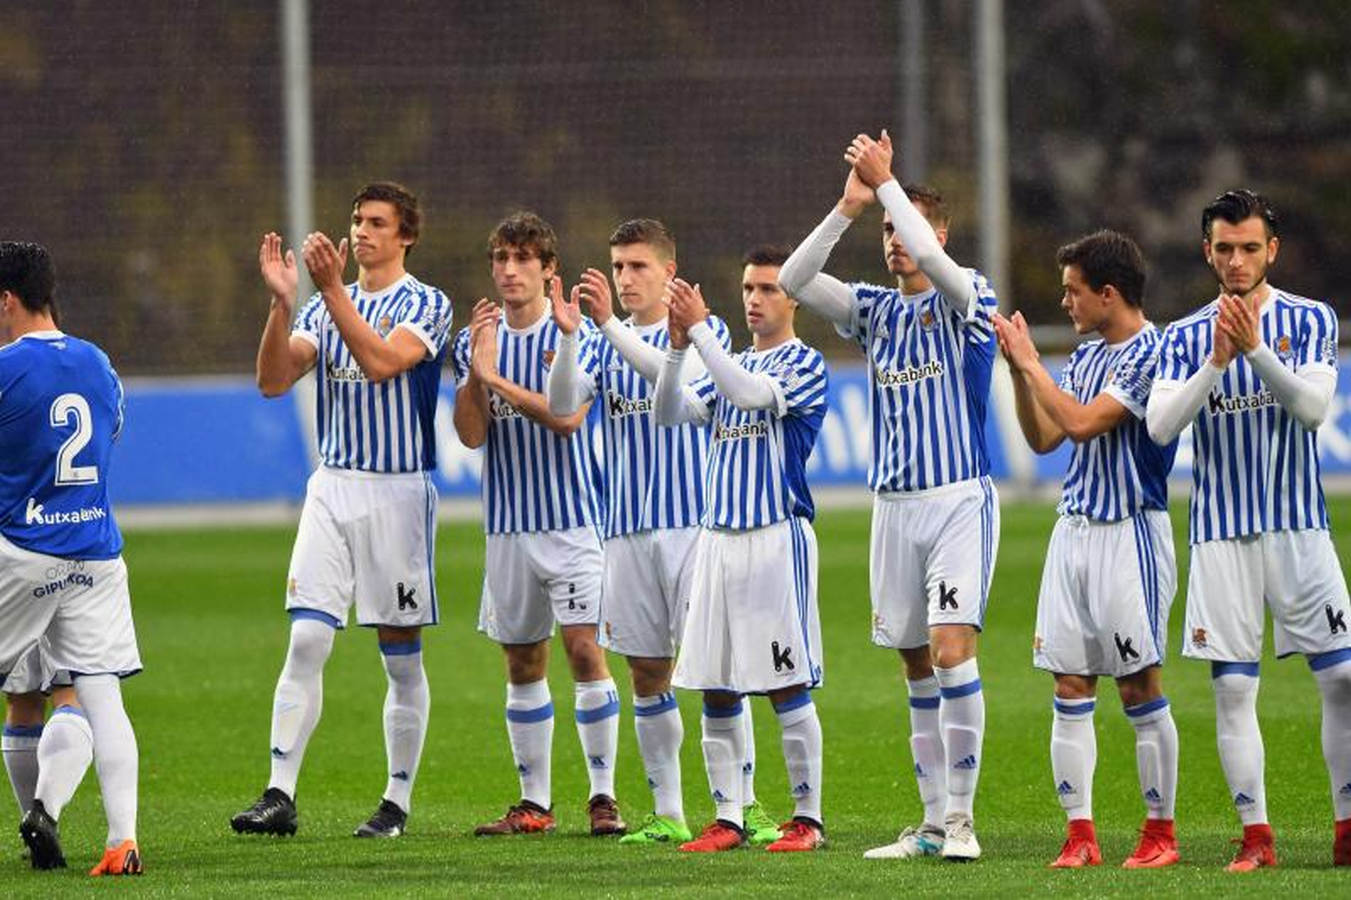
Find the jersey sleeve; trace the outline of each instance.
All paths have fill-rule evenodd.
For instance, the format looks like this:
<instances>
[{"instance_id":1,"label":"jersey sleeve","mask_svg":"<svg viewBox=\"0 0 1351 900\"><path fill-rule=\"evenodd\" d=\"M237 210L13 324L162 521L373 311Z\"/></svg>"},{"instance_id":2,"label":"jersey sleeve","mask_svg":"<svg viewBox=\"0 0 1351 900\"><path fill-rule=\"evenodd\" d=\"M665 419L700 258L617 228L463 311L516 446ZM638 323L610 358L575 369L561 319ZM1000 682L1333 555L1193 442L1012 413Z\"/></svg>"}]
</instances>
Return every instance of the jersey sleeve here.
<instances>
[{"instance_id":1,"label":"jersey sleeve","mask_svg":"<svg viewBox=\"0 0 1351 900\"><path fill-rule=\"evenodd\" d=\"M807 416L826 405L827 372L823 356L813 348L802 346L797 352L766 370L777 398L776 414L781 417L794 416Z\"/></svg>"},{"instance_id":2,"label":"jersey sleeve","mask_svg":"<svg viewBox=\"0 0 1351 900\"><path fill-rule=\"evenodd\" d=\"M706 372L684 386L685 392L702 404L709 410L710 414L714 412L718 396L716 387L710 374Z\"/></svg>"},{"instance_id":3,"label":"jersey sleeve","mask_svg":"<svg viewBox=\"0 0 1351 900\"><path fill-rule=\"evenodd\" d=\"M322 325L322 317L325 309L321 293L317 292L302 306L293 325L291 332L292 336L301 337L318 349L320 345L320 336Z\"/></svg>"},{"instance_id":4,"label":"jersey sleeve","mask_svg":"<svg viewBox=\"0 0 1351 900\"><path fill-rule=\"evenodd\" d=\"M1196 372L1198 367L1185 332L1173 323L1165 329L1156 352L1155 381L1186 381Z\"/></svg>"},{"instance_id":5,"label":"jersey sleeve","mask_svg":"<svg viewBox=\"0 0 1351 900\"><path fill-rule=\"evenodd\" d=\"M873 313L879 301L889 289L863 283L851 283L847 285L851 292L853 301L850 321L847 326L836 326L836 332L844 339L853 341L866 350L871 342L873 329L872 325Z\"/></svg>"},{"instance_id":6,"label":"jersey sleeve","mask_svg":"<svg viewBox=\"0 0 1351 900\"><path fill-rule=\"evenodd\" d=\"M1150 391L1154 378L1158 345L1156 341L1140 340L1118 359L1103 390L1123 405L1138 419L1144 419Z\"/></svg>"},{"instance_id":7,"label":"jersey sleeve","mask_svg":"<svg viewBox=\"0 0 1351 900\"><path fill-rule=\"evenodd\" d=\"M730 328L724 320L717 316L711 315L708 320L709 324L723 349L730 354L732 346Z\"/></svg>"},{"instance_id":8,"label":"jersey sleeve","mask_svg":"<svg viewBox=\"0 0 1351 900\"><path fill-rule=\"evenodd\" d=\"M467 325L457 333L452 343L451 360L451 366L456 389L463 387L468 377L470 369L470 329Z\"/></svg>"},{"instance_id":9,"label":"jersey sleeve","mask_svg":"<svg viewBox=\"0 0 1351 900\"><path fill-rule=\"evenodd\" d=\"M597 328L583 334L580 341L578 361L580 372L578 383L586 401L593 399L601 393L603 388L602 381L605 369L604 362L605 351L609 346L609 342Z\"/></svg>"},{"instance_id":10,"label":"jersey sleeve","mask_svg":"<svg viewBox=\"0 0 1351 900\"><path fill-rule=\"evenodd\" d=\"M427 348L428 357L434 357L439 354L445 345L450 333L452 316L451 300L441 290L425 285L419 285L413 300L408 306L403 317L395 326L407 329L420 339Z\"/></svg>"},{"instance_id":11,"label":"jersey sleeve","mask_svg":"<svg viewBox=\"0 0 1351 900\"><path fill-rule=\"evenodd\" d=\"M968 309L963 319L965 325L988 338L992 338L994 333L993 318L998 309L998 298L992 286L984 274L974 269L968 269L968 273L972 281L975 301Z\"/></svg>"},{"instance_id":12,"label":"jersey sleeve","mask_svg":"<svg viewBox=\"0 0 1351 900\"><path fill-rule=\"evenodd\" d=\"M1077 377L1079 365L1083 355L1084 348L1081 344L1071 354L1059 373L1057 384L1060 389L1072 395L1076 394Z\"/></svg>"},{"instance_id":13,"label":"jersey sleeve","mask_svg":"<svg viewBox=\"0 0 1351 900\"><path fill-rule=\"evenodd\" d=\"M1338 323L1335 313L1329 305L1320 303L1315 306L1303 320L1295 357L1295 370L1299 372L1322 371L1336 373L1338 366Z\"/></svg>"}]
</instances>

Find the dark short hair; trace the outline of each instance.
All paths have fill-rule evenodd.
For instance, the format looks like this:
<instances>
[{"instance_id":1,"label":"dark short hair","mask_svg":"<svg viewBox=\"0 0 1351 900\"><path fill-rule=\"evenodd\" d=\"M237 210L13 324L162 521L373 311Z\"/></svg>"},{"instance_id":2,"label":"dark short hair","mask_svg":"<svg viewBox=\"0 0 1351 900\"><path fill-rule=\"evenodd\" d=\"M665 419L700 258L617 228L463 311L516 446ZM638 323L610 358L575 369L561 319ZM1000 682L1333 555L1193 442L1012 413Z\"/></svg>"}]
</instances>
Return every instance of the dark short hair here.
<instances>
[{"instance_id":1,"label":"dark short hair","mask_svg":"<svg viewBox=\"0 0 1351 900\"><path fill-rule=\"evenodd\" d=\"M504 247L514 247L533 251L545 267L558 261L558 238L552 226L538 215L529 211L518 211L509 215L497 224L489 235L489 252Z\"/></svg>"},{"instance_id":2,"label":"dark short hair","mask_svg":"<svg viewBox=\"0 0 1351 900\"><path fill-rule=\"evenodd\" d=\"M950 217L944 197L938 190L927 185L915 183L904 184L903 189L912 204L924 207L921 211L928 221L946 226L950 223Z\"/></svg>"},{"instance_id":3,"label":"dark short hair","mask_svg":"<svg viewBox=\"0 0 1351 900\"><path fill-rule=\"evenodd\" d=\"M1113 230L1103 229L1082 237L1058 249L1055 260L1062 267L1072 265L1077 267L1092 290L1099 293L1109 284L1115 287L1129 305L1141 308L1146 278L1146 270L1143 255L1137 244L1129 237Z\"/></svg>"},{"instance_id":4,"label":"dark short hair","mask_svg":"<svg viewBox=\"0 0 1351 900\"><path fill-rule=\"evenodd\" d=\"M49 253L42 245L31 242L0 241L0 291L9 291L15 294L26 309L34 314L47 310L55 316L54 292L56 280L55 269Z\"/></svg>"},{"instance_id":5,"label":"dark short hair","mask_svg":"<svg viewBox=\"0 0 1351 900\"><path fill-rule=\"evenodd\" d=\"M743 265L772 266L782 266L791 254L791 250L784 245L772 244L761 244L753 247L744 254L742 261Z\"/></svg>"},{"instance_id":6,"label":"dark short hair","mask_svg":"<svg viewBox=\"0 0 1351 900\"><path fill-rule=\"evenodd\" d=\"M1275 210L1264 196L1249 190L1240 188L1228 191L1216 197L1203 209L1201 222L1204 241L1209 241L1211 237L1211 224L1217 218L1236 225L1256 215L1263 220L1267 238L1275 237L1279 235L1278 218Z\"/></svg>"},{"instance_id":7,"label":"dark short hair","mask_svg":"<svg viewBox=\"0 0 1351 900\"><path fill-rule=\"evenodd\" d=\"M422 215L418 199L410 190L400 184L389 181L380 181L366 184L357 192L352 201L353 212L363 203L369 201L383 201L392 204L399 214L399 235L412 241L406 252L410 253L419 238Z\"/></svg>"},{"instance_id":8,"label":"dark short hair","mask_svg":"<svg viewBox=\"0 0 1351 900\"><path fill-rule=\"evenodd\" d=\"M676 255L676 241L673 232L661 221L648 218L639 218L626 221L617 226L610 236L608 245L612 247L643 243L652 246L659 254L667 259L674 259Z\"/></svg>"}]
</instances>

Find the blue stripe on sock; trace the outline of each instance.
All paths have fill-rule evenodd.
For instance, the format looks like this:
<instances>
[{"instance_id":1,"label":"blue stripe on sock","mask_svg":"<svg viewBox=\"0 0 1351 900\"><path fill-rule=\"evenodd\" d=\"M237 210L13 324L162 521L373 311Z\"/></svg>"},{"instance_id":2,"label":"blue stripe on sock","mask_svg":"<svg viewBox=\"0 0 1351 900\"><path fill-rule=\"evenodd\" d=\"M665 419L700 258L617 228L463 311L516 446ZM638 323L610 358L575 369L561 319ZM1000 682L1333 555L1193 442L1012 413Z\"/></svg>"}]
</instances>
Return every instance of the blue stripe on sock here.
<instances>
[{"instance_id":1,"label":"blue stripe on sock","mask_svg":"<svg viewBox=\"0 0 1351 900\"><path fill-rule=\"evenodd\" d=\"M1242 675L1256 678L1259 674L1259 664L1255 662L1212 662L1211 671L1212 679L1227 675Z\"/></svg>"},{"instance_id":2,"label":"blue stripe on sock","mask_svg":"<svg viewBox=\"0 0 1351 900\"><path fill-rule=\"evenodd\" d=\"M379 649L381 653L386 656L398 656L413 655L421 652L422 648L420 637L411 642L391 643L379 642Z\"/></svg>"},{"instance_id":3,"label":"blue stripe on sock","mask_svg":"<svg viewBox=\"0 0 1351 900\"><path fill-rule=\"evenodd\" d=\"M677 703L673 692L660 695L661 699L656 703L644 706L639 706L635 705L635 715L639 717L646 717L659 715L677 708Z\"/></svg>"},{"instance_id":4,"label":"blue stripe on sock","mask_svg":"<svg viewBox=\"0 0 1351 900\"><path fill-rule=\"evenodd\" d=\"M538 723L552 718L554 714L554 708L551 701L545 705L532 709L515 709L508 707L506 711L506 717L508 721L523 724Z\"/></svg>"},{"instance_id":5,"label":"blue stripe on sock","mask_svg":"<svg viewBox=\"0 0 1351 900\"><path fill-rule=\"evenodd\" d=\"M1094 712L1096 704L1096 699L1089 699L1081 701L1070 701L1053 698L1053 707L1055 711L1067 715L1084 715Z\"/></svg>"},{"instance_id":6,"label":"blue stripe on sock","mask_svg":"<svg viewBox=\"0 0 1351 900\"><path fill-rule=\"evenodd\" d=\"M981 680L978 678L970 682L950 688L940 686L940 695L942 699L955 699L967 696L981 691Z\"/></svg>"},{"instance_id":7,"label":"blue stripe on sock","mask_svg":"<svg viewBox=\"0 0 1351 900\"><path fill-rule=\"evenodd\" d=\"M581 724L591 724L619 714L619 703L617 699L613 699L601 706L588 709L575 709L575 720Z\"/></svg>"},{"instance_id":8,"label":"blue stripe on sock","mask_svg":"<svg viewBox=\"0 0 1351 900\"><path fill-rule=\"evenodd\" d=\"M328 613L319 610L307 608L292 608L287 611L292 621L308 619L321 622L328 625L336 630L343 628L340 620Z\"/></svg>"},{"instance_id":9,"label":"blue stripe on sock","mask_svg":"<svg viewBox=\"0 0 1351 900\"><path fill-rule=\"evenodd\" d=\"M800 693L780 703L774 703L773 706L776 713L782 715L792 711L803 707L812 703L810 692L804 690Z\"/></svg>"},{"instance_id":10,"label":"blue stripe on sock","mask_svg":"<svg viewBox=\"0 0 1351 900\"><path fill-rule=\"evenodd\" d=\"M1135 718L1141 717L1167 707L1169 702L1166 696L1161 696L1160 698L1124 708L1125 713L1128 717Z\"/></svg>"},{"instance_id":11,"label":"blue stripe on sock","mask_svg":"<svg viewBox=\"0 0 1351 900\"><path fill-rule=\"evenodd\" d=\"M729 718L737 716L742 713L742 702L739 698L734 706L713 706L705 702L703 706L703 714L710 718Z\"/></svg>"},{"instance_id":12,"label":"blue stripe on sock","mask_svg":"<svg viewBox=\"0 0 1351 900\"><path fill-rule=\"evenodd\" d=\"M1311 671L1321 671L1344 662L1351 661L1351 647L1308 656L1308 664Z\"/></svg>"},{"instance_id":13,"label":"blue stripe on sock","mask_svg":"<svg viewBox=\"0 0 1351 900\"><path fill-rule=\"evenodd\" d=\"M6 724L3 728L3 735L7 737L22 737L29 738L40 737L43 731L43 725L39 724L30 726L10 725Z\"/></svg>"},{"instance_id":14,"label":"blue stripe on sock","mask_svg":"<svg viewBox=\"0 0 1351 900\"><path fill-rule=\"evenodd\" d=\"M940 696L916 696L912 695L908 698L910 707L918 709L936 709L940 707L941 700Z\"/></svg>"},{"instance_id":15,"label":"blue stripe on sock","mask_svg":"<svg viewBox=\"0 0 1351 900\"><path fill-rule=\"evenodd\" d=\"M79 707L70 705L62 705L57 707L53 711L53 716L64 713L79 716L88 719L83 709Z\"/></svg>"}]
</instances>

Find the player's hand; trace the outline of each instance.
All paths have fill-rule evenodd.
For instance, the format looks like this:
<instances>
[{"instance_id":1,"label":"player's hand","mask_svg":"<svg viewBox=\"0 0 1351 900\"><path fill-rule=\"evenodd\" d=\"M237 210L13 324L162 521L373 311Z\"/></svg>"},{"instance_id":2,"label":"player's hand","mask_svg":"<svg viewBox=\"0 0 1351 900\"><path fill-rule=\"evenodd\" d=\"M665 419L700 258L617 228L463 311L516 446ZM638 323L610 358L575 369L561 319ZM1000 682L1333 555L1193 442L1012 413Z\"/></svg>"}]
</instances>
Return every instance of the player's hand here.
<instances>
[{"instance_id":1,"label":"player's hand","mask_svg":"<svg viewBox=\"0 0 1351 900\"><path fill-rule=\"evenodd\" d=\"M1001 351L1012 367L1019 371L1023 371L1039 363L1039 354L1031 338L1029 328L1021 312L1016 312L1008 319L996 312L994 319L997 338Z\"/></svg>"},{"instance_id":2,"label":"player's hand","mask_svg":"<svg viewBox=\"0 0 1351 900\"><path fill-rule=\"evenodd\" d=\"M1220 294L1217 320L1218 330L1222 331L1234 346L1236 352L1248 353L1255 349L1260 342L1260 322L1256 307L1237 295Z\"/></svg>"},{"instance_id":3,"label":"player's hand","mask_svg":"<svg viewBox=\"0 0 1351 900\"><path fill-rule=\"evenodd\" d=\"M580 291L580 300L582 308L599 327L613 317L613 299L609 280L606 274L595 268L589 268L582 274L580 283L574 290Z\"/></svg>"},{"instance_id":4,"label":"player's hand","mask_svg":"<svg viewBox=\"0 0 1351 900\"><path fill-rule=\"evenodd\" d=\"M864 185L874 190L894 178L891 169L893 154L891 139L884 128L878 141L865 134L859 134L850 144L845 153L845 160L855 169Z\"/></svg>"},{"instance_id":5,"label":"player's hand","mask_svg":"<svg viewBox=\"0 0 1351 900\"><path fill-rule=\"evenodd\" d=\"M348 240L344 237L336 247L323 232L314 232L307 236L302 247L302 256L313 281L318 288L323 291L335 288L341 290L343 286L343 277L348 255Z\"/></svg>"},{"instance_id":6,"label":"player's hand","mask_svg":"<svg viewBox=\"0 0 1351 900\"><path fill-rule=\"evenodd\" d=\"M851 167L845 183L844 190L836 208L842 214L851 218L857 218L867 207L876 201L876 196L874 190L862 181L856 169Z\"/></svg>"},{"instance_id":7,"label":"player's hand","mask_svg":"<svg viewBox=\"0 0 1351 900\"><path fill-rule=\"evenodd\" d=\"M297 263L293 251L287 250L283 256L281 237L272 231L263 236L259 252L260 270L264 281L274 301L282 305L288 313L293 309L296 298L298 279Z\"/></svg>"},{"instance_id":8,"label":"player's hand","mask_svg":"<svg viewBox=\"0 0 1351 900\"><path fill-rule=\"evenodd\" d=\"M497 339L498 325L501 315L501 309L494 303L486 298L482 298L474 306L470 326L471 361L470 365L471 373L482 380L497 373Z\"/></svg>"},{"instance_id":9,"label":"player's hand","mask_svg":"<svg viewBox=\"0 0 1351 900\"><path fill-rule=\"evenodd\" d=\"M549 295L553 318L562 334L571 335L577 333L581 323L581 313L579 303L579 289L576 285L572 288L569 296L564 295L561 278L555 276L550 279Z\"/></svg>"},{"instance_id":10,"label":"player's hand","mask_svg":"<svg viewBox=\"0 0 1351 900\"><path fill-rule=\"evenodd\" d=\"M678 277L668 283L664 297L670 309L670 319L686 330L708 319L709 312L698 285L691 285Z\"/></svg>"}]
</instances>

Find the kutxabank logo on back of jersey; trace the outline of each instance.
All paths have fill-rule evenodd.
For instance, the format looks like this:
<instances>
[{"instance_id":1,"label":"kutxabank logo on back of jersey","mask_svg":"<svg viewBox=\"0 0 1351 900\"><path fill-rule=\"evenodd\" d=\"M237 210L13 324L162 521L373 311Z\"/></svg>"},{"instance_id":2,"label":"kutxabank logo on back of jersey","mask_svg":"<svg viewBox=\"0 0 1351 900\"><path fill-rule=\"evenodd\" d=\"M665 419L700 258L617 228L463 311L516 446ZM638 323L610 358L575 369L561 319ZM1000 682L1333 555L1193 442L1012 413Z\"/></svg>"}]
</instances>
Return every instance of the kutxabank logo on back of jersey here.
<instances>
[{"instance_id":1,"label":"kutxabank logo on back of jersey","mask_svg":"<svg viewBox=\"0 0 1351 900\"><path fill-rule=\"evenodd\" d=\"M107 511L101 507L89 507L66 511L57 511L47 512L42 504L37 503L35 498L28 498L25 519L25 525L43 525L76 524L101 520L107 517Z\"/></svg>"}]
</instances>

